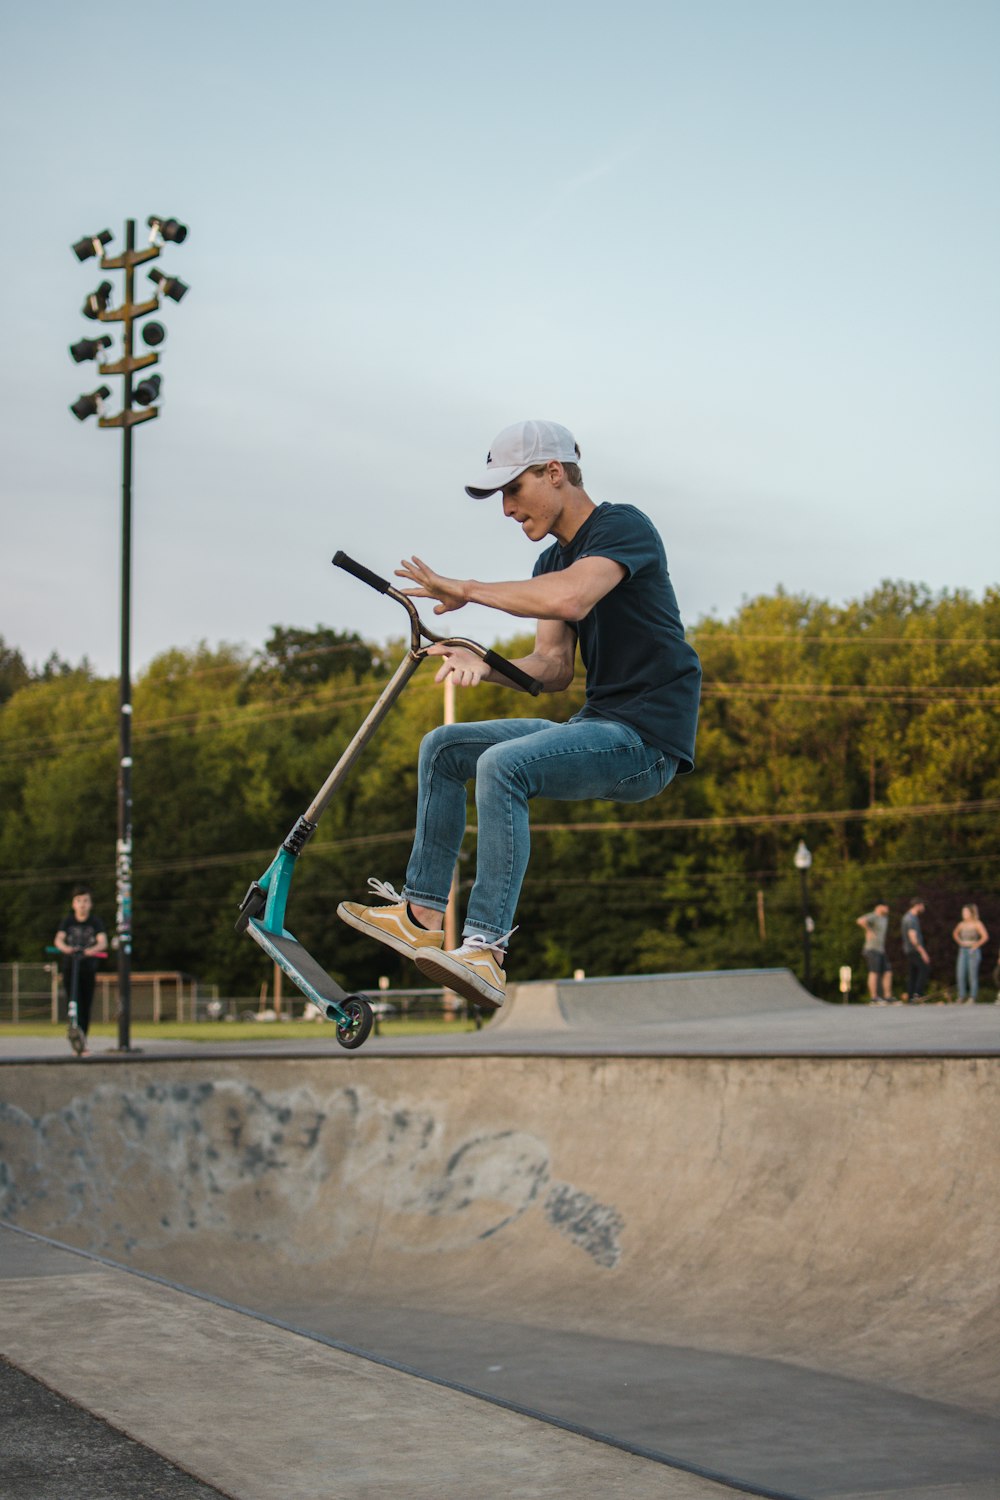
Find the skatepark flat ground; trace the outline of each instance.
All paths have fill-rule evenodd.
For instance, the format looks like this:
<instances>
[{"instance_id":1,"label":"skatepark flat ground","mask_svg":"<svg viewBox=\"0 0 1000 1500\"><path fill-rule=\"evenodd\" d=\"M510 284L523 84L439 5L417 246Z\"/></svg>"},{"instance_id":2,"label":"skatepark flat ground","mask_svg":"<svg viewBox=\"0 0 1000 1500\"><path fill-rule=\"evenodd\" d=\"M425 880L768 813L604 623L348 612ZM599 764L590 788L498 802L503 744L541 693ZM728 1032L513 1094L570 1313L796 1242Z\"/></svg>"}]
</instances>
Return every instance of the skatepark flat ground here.
<instances>
[{"instance_id":1,"label":"skatepark flat ground","mask_svg":"<svg viewBox=\"0 0 1000 1500\"><path fill-rule=\"evenodd\" d=\"M1000 1496L1000 1384L997 1246L1000 1242L1000 1007L871 1008L819 1005L781 971L520 986L505 1014L478 1033L401 1042L374 1038L356 1055L321 1040L224 1048L144 1043L144 1053L73 1059L64 1045L0 1042L0 1351L15 1367L176 1465L172 1481L242 1497L628 1495L710 1496L736 1492L845 1500L986 1500Z\"/></svg>"},{"instance_id":2,"label":"skatepark flat ground","mask_svg":"<svg viewBox=\"0 0 1000 1500\"><path fill-rule=\"evenodd\" d=\"M506 1005L480 1031L449 1036L370 1037L365 1054L410 1056L571 1054L578 1055L697 1055L760 1056L803 1055L962 1055L1000 1051L1000 1005L908 1004L881 1006L826 1004L811 997L787 970L751 970L664 976L634 976L576 981L545 981L511 986ZM233 1043L143 1040L138 1049L148 1057L224 1055L252 1056L342 1054L328 1025L303 1027L303 1041L240 1041L235 1025ZM62 1033L46 1037L4 1037L0 1030L0 1059L67 1058L67 1047ZM94 1048L110 1058L116 1044L98 1042Z\"/></svg>"}]
</instances>

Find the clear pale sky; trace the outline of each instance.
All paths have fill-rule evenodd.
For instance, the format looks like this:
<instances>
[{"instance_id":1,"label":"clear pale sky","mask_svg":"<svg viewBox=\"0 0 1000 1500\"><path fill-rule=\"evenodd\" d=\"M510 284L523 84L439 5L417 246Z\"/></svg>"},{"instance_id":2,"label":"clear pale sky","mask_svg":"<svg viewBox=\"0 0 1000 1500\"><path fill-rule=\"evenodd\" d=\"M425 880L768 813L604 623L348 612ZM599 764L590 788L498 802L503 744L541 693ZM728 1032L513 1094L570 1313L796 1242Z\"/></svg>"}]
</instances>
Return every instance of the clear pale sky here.
<instances>
[{"instance_id":1,"label":"clear pale sky","mask_svg":"<svg viewBox=\"0 0 1000 1500\"><path fill-rule=\"evenodd\" d=\"M494 502L464 497L498 429L526 415L555 419L576 432L591 497L639 504L660 526L686 621L780 586L840 602L893 577L979 592L1000 578L1000 6L990 0L661 0L657 3L321 3L40 4L7 10L0 41L2 359L0 363L0 633L37 665L51 652L117 671L121 435L76 422L67 404L100 383L93 365L73 366L67 344L96 330L78 311L102 273L69 252L74 239L110 227L120 247L125 217L178 216L191 234L156 263L192 286L182 305L166 303L162 416L136 433L133 667L169 647L232 641L259 648L275 623L355 629L378 641L402 630L400 610L329 566L339 546L384 574L414 551L442 572L492 579L527 575L536 552ZM518 628L504 617L467 609L453 628L493 641Z\"/></svg>"}]
</instances>

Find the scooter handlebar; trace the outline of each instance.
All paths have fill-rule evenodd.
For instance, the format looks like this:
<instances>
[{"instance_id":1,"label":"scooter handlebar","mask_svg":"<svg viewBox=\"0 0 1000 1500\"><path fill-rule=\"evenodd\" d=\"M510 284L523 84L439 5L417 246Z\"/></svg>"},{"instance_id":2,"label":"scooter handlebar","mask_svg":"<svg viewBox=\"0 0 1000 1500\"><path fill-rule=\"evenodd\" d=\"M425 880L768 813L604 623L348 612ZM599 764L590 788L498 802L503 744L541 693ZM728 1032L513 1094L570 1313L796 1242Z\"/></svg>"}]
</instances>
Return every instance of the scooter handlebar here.
<instances>
[{"instance_id":1,"label":"scooter handlebar","mask_svg":"<svg viewBox=\"0 0 1000 1500\"><path fill-rule=\"evenodd\" d=\"M542 690L542 684L514 664L492 649L487 649L484 655L485 662L492 669L498 671L533 696L538 696Z\"/></svg>"},{"instance_id":2,"label":"scooter handlebar","mask_svg":"<svg viewBox=\"0 0 1000 1500\"><path fill-rule=\"evenodd\" d=\"M54 956L71 957L76 956L80 957L85 956L85 949L78 947L72 947L68 953L54 945L47 945L45 950L46 954ZM100 950L90 956L97 959L104 959L109 956L107 950Z\"/></svg>"},{"instance_id":3,"label":"scooter handlebar","mask_svg":"<svg viewBox=\"0 0 1000 1500\"><path fill-rule=\"evenodd\" d=\"M489 668L499 672L531 695L538 696L542 690L541 683L495 651L476 646ZM338 549L332 560L334 564L382 594L393 592L395 598L400 598L399 594L394 592L392 584ZM411 605L408 605L415 630L419 629L425 637L435 640L443 640L427 630L417 619ZM474 646L473 642L468 642L468 646Z\"/></svg>"},{"instance_id":4,"label":"scooter handlebar","mask_svg":"<svg viewBox=\"0 0 1000 1500\"><path fill-rule=\"evenodd\" d=\"M342 550L338 550L332 560L333 564L344 570L382 594L388 593L392 586L391 583L373 572L347 555Z\"/></svg>"}]
</instances>

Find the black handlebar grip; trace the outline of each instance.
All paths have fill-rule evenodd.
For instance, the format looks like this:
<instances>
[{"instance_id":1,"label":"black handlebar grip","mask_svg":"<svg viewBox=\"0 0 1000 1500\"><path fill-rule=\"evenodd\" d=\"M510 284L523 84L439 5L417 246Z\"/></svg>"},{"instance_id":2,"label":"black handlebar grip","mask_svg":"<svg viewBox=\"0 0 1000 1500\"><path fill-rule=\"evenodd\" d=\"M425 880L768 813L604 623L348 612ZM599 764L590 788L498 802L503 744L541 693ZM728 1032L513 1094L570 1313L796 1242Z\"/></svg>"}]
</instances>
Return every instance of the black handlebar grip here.
<instances>
[{"instance_id":1,"label":"black handlebar grip","mask_svg":"<svg viewBox=\"0 0 1000 1500\"><path fill-rule=\"evenodd\" d=\"M332 560L333 565L343 569L382 594L387 593L393 585L389 582L348 556L343 551L338 550Z\"/></svg>"},{"instance_id":2,"label":"black handlebar grip","mask_svg":"<svg viewBox=\"0 0 1000 1500\"><path fill-rule=\"evenodd\" d=\"M542 690L542 684L511 662L491 649L487 649L484 658L487 665L492 669L501 673L533 696L538 696Z\"/></svg>"}]
</instances>

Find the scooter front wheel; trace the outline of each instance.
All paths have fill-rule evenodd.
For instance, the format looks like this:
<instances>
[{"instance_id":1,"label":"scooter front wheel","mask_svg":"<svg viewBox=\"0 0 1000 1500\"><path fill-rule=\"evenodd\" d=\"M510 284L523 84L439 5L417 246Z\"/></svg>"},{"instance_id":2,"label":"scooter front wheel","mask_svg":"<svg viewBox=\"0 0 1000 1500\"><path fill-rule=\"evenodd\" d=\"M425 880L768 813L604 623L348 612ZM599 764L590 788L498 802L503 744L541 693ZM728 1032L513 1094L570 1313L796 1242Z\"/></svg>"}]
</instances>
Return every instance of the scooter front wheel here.
<instances>
[{"instance_id":1,"label":"scooter front wheel","mask_svg":"<svg viewBox=\"0 0 1000 1500\"><path fill-rule=\"evenodd\" d=\"M338 1043L346 1049L353 1050L361 1047L368 1037L372 1029L374 1017L371 1006L367 1000L359 996L353 995L338 1003L340 1008L349 1019L336 1025L336 1035Z\"/></svg>"}]
</instances>

